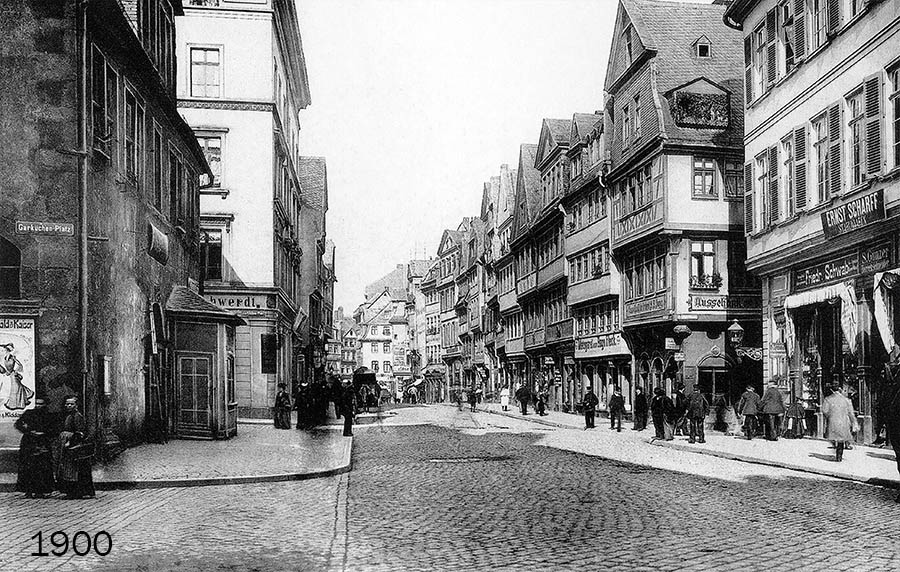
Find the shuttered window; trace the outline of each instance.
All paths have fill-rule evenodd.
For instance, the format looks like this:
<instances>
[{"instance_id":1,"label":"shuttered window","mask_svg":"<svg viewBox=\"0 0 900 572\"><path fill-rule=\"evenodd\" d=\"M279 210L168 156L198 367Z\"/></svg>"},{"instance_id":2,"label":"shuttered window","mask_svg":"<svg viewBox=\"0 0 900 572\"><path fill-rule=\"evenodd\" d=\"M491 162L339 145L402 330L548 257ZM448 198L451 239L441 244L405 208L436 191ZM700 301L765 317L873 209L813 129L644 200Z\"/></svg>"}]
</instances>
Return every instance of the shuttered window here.
<instances>
[{"instance_id":1,"label":"shuttered window","mask_svg":"<svg viewBox=\"0 0 900 572\"><path fill-rule=\"evenodd\" d=\"M891 92L889 105L891 109L890 128L892 135L892 155L893 165L896 167L900 166L900 66L889 70L890 86Z\"/></svg>"},{"instance_id":2,"label":"shuttered window","mask_svg":"<svg viewBox=\"0 0 900 572\"><path fill-rule=\"evenodd\" d=\"M882 147L884 139L883 134L883 92L882 77L880 73L868 77L864 80L865 118L865 166L867 177L875 176L882 171L884 153Z\"/></svg>"},{"instance_id":3,"label":"shuttered window","mask_svg":"<svg viewBox=\"0 0 900 572\"><path fill-rule=\"evenodd\" d=\"M770 89L772 85L776 82L778 74L777 43L776 45L777 33L777 8L774 8L767 13L766 20L766 79L767 89Z\"/></svg>"},{"instance_id":4,"label":"shuttered window","mask_svg":"<svg viewBox=\"0 0 900 572\"><path fill-rule=\"evenodd\" d=\"M752 34L744 38L745 75L745 95L746 105L751 103L754 97L753 82L753 50L752 46L753 40L753 36Z\"/></svg>"},{"instance_id":5,"label":"shuttered window","mask_svg":"<svg viewBox=\"0 0 900 572\"><path fill-rule=\"evenodd\" d=\"M768 151L769 183L769 222L773 225L778 222L780 215L779 176L778 178L778 145L771 147Z\"/></svg>"},{"instance_id":6,"label":"shuttered window","mask_svg":"<svg viewBox=\"0 0 900 572\"><path fill-rule=\"evenodd\" d=\"M749 235L754 232L754 207L753 178L753 166L751 162L744 165L744 209L745 215L744 219L745 227L745 234Z\"/></svg>"},{"instance_id":7,"label":"shuttered window","mask_svg":"<svg viewBox=\"0 0 900 572\"><path fill-rule=\"evenodd\" d=\"M862 98L862 91L858 90L846 99L848 118L848 146L849 180L851 188L860 185L866 178L864 159L864 122Z\"/></svg>"},{"instance_id":8,"label":"shuttered window","mask_svg":"<svg viewBox=\"0 0 900 572\"><path fill-rule=\"evenodd\" d=\"M794 203L797 211L801 211L806 208L807 202L807 130L806 125L802 125L794 130L794 143L793 147L794 157L794 184L795 188L794 195L795 198Z\"/></svg>"},{"instance_id":9,"label":"shuttered window","mask_svg":"<svg viewBox=\"0 0 900 572\"><path fill-rule=\"evenodd\" d=\"M781 140L781 194L784 199L783 203L784 207L783 212L785 218L789 218L795 214L796 210L796 191L794 183L794 163L795 159L793 150L794 146L793 130L786 137Z\"/></svg>"},{"instance_id":10,"label":"shuttered window","mask_svg":"<svg viewBox=\"0 0 900 572\"><path fill-rule=\"evenodd\" d=\"M793 27L794 37L794 52L795 60L800 60L804 58L806 54L806 0L789 0L794 2L794 23Z\"/></svg>"},{"instance_id":11,"label":"shuttered window","mask_svg":"<svg viewBox=\"0 0 900 572\"><path fill-rule=\"evenodd\" d=\"M843 124L842 119L842 104L838 102L829 107L828 113L829 131L829 173L831 186L830 191L832 195L840 194L842 190L842 128Z\"/></svg>"},{"instance_id":12,"label":"shuttered window","mask_svg":"<svg viewBox=\"0 0 900 572\"><path fill-rule=\"evenodd\" d=\"M760 229L767 227L770 220L771 203L769 161L769 150L767 149L755 158L755 167L756 185L754 190L760 198L760 211L758 217L760 224Z\"/></svg>"},{"instance_id":13,"label":"shuttered window","mask_svg":"<svg viewBox=\"0 0 900 572\"><path fill-rule=\"evenodd\" d=\"M815 165L816 197L818 203L822 203L830 198L829 164L828 154L829 146L827 114L823 114L812 121L812 142Z\"/></svg>"}]
</instances>

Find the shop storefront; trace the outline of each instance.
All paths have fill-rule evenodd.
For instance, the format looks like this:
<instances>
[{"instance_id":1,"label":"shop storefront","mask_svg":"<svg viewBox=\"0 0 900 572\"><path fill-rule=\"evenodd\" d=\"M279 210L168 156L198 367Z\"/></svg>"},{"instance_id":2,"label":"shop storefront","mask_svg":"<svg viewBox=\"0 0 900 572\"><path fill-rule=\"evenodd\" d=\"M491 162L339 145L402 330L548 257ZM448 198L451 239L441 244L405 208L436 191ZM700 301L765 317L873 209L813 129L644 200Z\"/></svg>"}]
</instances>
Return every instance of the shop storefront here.
<instances>
[{"instance_id":1,"label":"shop storefront","mask_svg":"<svg viewBox=\"0 0 900 572\"><path fill-rule=\"evenodd\" d=\"M572 404L580 402L578 395L582 396L587 387L592 387L599 400L601 410L608 410L609 399L616 387L620 389L626 401L626 410L630 412L633 394L631 354L620 333L609 334L580 337L575 340L574 357L576 382L571 390Z\"/></svg>"}]
</instances>

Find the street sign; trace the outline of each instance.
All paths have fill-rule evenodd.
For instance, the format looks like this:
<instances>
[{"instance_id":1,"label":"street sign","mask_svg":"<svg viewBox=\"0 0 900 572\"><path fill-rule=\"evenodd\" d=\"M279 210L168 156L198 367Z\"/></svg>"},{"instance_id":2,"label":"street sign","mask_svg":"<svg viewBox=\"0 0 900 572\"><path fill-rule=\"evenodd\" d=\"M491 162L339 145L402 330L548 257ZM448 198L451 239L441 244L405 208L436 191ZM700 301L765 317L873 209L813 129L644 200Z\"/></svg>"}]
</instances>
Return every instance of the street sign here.
<instances>
[{"instance_id":1,"label":"street sign","mask_svg":"<svg viewBox=\"0 0 900 572\"><path fill-rule=\"evenodd\" d=\"M669 337L665 337L665 349L668 350L674 350L678 349L678 345L675 341L674 338Z\"/></svg>"},{"instance_id":2,"label":"street sign","mask_svg":"<svg viewBox=\"0 0 900 572\"><path fill-rule=\"evenodd\" d=\"M61 236L74 236L74 223L41 222L23 221L16 221L16 234L42 235Z\"/></svg>"},{"instance_id":3,"label":"street sign","mask_svg":"<svg viewBox=\"0 0 900 572\"><path fill-rule=\"evenodd\" d=\"M682 352L676 352L674 355L674 360L677 362L684 362L685 360L685 354Z\"/></svg>"}]
</instances>

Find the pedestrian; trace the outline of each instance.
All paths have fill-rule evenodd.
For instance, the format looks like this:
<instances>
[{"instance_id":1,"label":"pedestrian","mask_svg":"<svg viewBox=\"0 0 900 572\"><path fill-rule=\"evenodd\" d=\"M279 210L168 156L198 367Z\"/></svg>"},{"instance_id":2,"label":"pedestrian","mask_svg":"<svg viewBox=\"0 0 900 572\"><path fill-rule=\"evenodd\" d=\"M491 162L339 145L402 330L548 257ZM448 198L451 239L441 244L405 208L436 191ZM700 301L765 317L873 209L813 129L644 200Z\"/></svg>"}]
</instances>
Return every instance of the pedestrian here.
<instances>
[{"instance_id":1,"label":"pedestrian","mask_svg":"<svg viewBox=\"0 0 900 572\"><path fill-rule=\"evenodd\" d=\"M625 410L625 401L620 389L617 385L613 394L610 398L608 403L610 420L610 428L621 432L621 425Z\"/></svg>"},{"instance_id":2,"label":"pedestrian","mask_svg":"<svg viewBox=\"0 0 900 572\"><path fill-rule=\"evenodd\" d=\"M705 443L705 435L704 428L705 420L710 410L710 405L704 395L695 386L687 401L687 416L689 423L689 443L694 443L699 440L699 443Z\"/></svg>"},{"instance_id":3,"label":"pedestrian","mask_svg":"<svg viewBox=\"0 0 900 572\"><path fill-rule=\"evenodd\" d=\"M834 445L836 462L842 461L845 444L853 439L853 435L858 431L859 427L851 401L843 395L841 386L836 384L832 388L832 394L824 399L821 410L826 422L825 439L832 441Z\"/></svg>"},{"instance_id":4,"label":"pedestrian","mask_svg":"<svg viewBox=\"0 0 900 572\"><path fill-rule=\"evenodd\" d=\"M648 420L648 415L649 407L646 395L644 393L642 387L638 387L635 389L634 410L634 423L633 430L642 431L646 429Z\"/></svg>"},{"instance_id":5,"label":"pedestrian","mask_svg":"<svg viewBox=\"0 0 900 572\"><path fill-rule=\"evenodd\" d=\"M357 398L355 390L349 380L345 380L342 388L341 401L341 410L344 417L343 436L352 436L352 425L357 409Z\"/></svg>"},{"instance_id":6,"label":"pedestrian","mask_svg":"<svg viewBox=\"0 0 900 572\"><path fill-rule=\"evenodd\" d=\"M515 392L515 397L518 402L520 406L522 415L528 415L528 403L531 398L531 393L525 385L521 385Z\"/></svg>"},{"instance_id":7,"label":"pedestrian","mask_svg":"<svg viewBox=\"0 0 900 572\"><path fill-rule=\"evenodd\" d=\"M673 429L667 419L673 409L674 405L671 399L665 394L665 390L661 387L654 388L654 396L651 401L649 406L655 429L655 438L662 439L669 441L673 439Z\"/></svg>"},{"instance_id":8,"label":"pedestrian","mask_svg":"<svg viewBox=\"0 0 900 572\"><path fill-rule=\"evenodd\" d=\"M274 424L276 429L291 429L291 415L292 405L290 396L286 390L286 383L277 383L278 391L275 398L274 411Z\"/></svg>"},{"instance_id":9,"label":"pedestrian","mask_svg":"<svg viewBox=\"0 0 900 572\"><path fill-rule=\"evenodd\" d=\"M799 401L795 401L787 407L785 414L786 423L785 436L789 438L798 439L802 438L805 434L805 409Z\"/></svg>"},{"instance_id":10,"label":"pedestrian","mask_svg":"<svg viewBox=\"0 0 900 572\"><path fill-rule=\"evenodd\" d=\"M294 398L294 408L297 412L296 429L308 429L310 425L310 391L308 383L303 382L298 385Z\"/></svg>"},{"instance_id":11,"label":"pedestrian","mask_svg":"<svg viewBox=\"0 0 900 572\"><path fill-rule=\"evenodd\" d=\"M468 401L470 405L470 412L476 412L476 406L478 402L478 397L474 387L472 387L468 393Z\"/></svg>"},{"instance_id":12,"label":"pedestrian","mask_svg":"<svg viewBox=\"0 0 900 572\"><path fill-rule=\"evenodd\" d=\"M777 441L779 436L782 418L785 412L785 408L782 394L774 381L770 381L761 399L761 411L765 425L765 439L773 441Z\"/></svg>"},{"instance_id":13,"label":"pedestrian","mask_svg":"<svg viewBox=\"0 0 900 572\"><path fill-rule=\"evenodd\" d=\"M674 407L672 412L671 419L674 425L674 434L683 436L685 431L687 408L687 399L684 393L684 385L679 383L672 397Z\"/></svg>"},{"instance_id":14,"label":"pedestrian","mask_svg":"<svg viewBox=\"0 0 900 572\"><path fill-rule=\"evenodd\" d=\"M26 411L16 420L14 427L23 434L20 444L19 455L19 472L15 490L25 493L26 498L36 497L41 498L48 494L52 493L55 488L53 472L52 441L54 435L55 423L54 415L47 409L45 400L41 397L35 399L34 408Z\"/></svg>"},{"instance_id":15,"label":"pedestrian","mask_svg":"<svg viewBox=\"0 0 900 572\"><path fill-rule=\"evenodd\" d=\"M547 394L540 388L534 395L534 403L535 411L541 416L547 415L546 410L546 406Z\"/></svg>"},{"instance_id":16,"label":"pedestrian","mask_svg":"<svg viewBox=\"0 0 900 572\"><path fill-rule=\"evenodd\" d=\"M86 434L86 423L84 417L77 409L77 397L68 395L65 400L63 420L58 438L60 446L60 455L57 479L58 489L68 498L93 498L95 494L91 470L91 464L93 447Z\"/></svg>"},{"instance_id":17,"label":"pedestrian","mask_svg":"<svg viewBox=\"0 0 900 572\"><path fill-rule=\"evenodd\" d=\"M888 438L894 451L899 473L900 471L900 350L896 345L889 356L889 360L883 369L883 376L882 401L879 405L886 429ZM900 494L895 500L900 503Z\"/></svg>"},{"instance_id":18,"label":"pedestrian","mask_svg":"<svg viewBox=\"0 0 900 572\"><path fill-rule=\"evenodd\" d=\"M756 433L757 421L757 416L760 409L761 399L752 386L748 385L745 392L742 395L738 405L738 413L744 416L744 430L746 439L751 440Z\"/></svg>"},{"instance_id":19,"label":"pedestrian","mask_svg":"<svg viewBox=\"0 0 900 572\"><path fill-rule=\"evenodd\" d=\"M599 404L599 400L593 391L591 386L588 386L582 400L581 406L585 417L585 430L595 428L595 421L596 409Z\"/></svg>"},{"instance_id":20,"label":"pedestrian","mask_svg":"<svg viewBox=\"0 0 900 572\"><path fill-rule=\"evenodd\" d=\"M500 393L500 403L502 411L508 411L509 409L510 394L510 390L508 385L503 387Z\"/></svg>"}]
</instances>

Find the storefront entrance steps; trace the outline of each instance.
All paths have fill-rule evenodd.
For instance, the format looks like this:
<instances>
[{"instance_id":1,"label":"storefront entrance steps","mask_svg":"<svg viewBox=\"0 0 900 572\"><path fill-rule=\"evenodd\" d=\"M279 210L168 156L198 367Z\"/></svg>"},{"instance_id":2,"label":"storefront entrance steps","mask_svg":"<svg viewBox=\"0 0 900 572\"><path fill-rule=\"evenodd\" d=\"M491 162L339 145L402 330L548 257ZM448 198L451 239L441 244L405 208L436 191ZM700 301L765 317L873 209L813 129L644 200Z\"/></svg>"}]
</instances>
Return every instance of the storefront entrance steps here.
<instances>
[{"instance_id":1,"label":"storefront entrance steps","mask_svg":"<svg viewBox=\"0 0 900 572\"><path fill-rule=\"evenodd\" d=\"M855 444L852 450L845 451L841 462L836 462L834 451L829 441L809 438L797 439L782 438L777 441L768 441L761 437L748 440L740 436L728 436L707 432L705 443L688 444L688 437L677 437L672 441L652 439L652 444L684 451L762 465L766 465L892 488L900 488L900 477L894 453L890 448L882 449Z\"/></svg>"}]
</instances>

